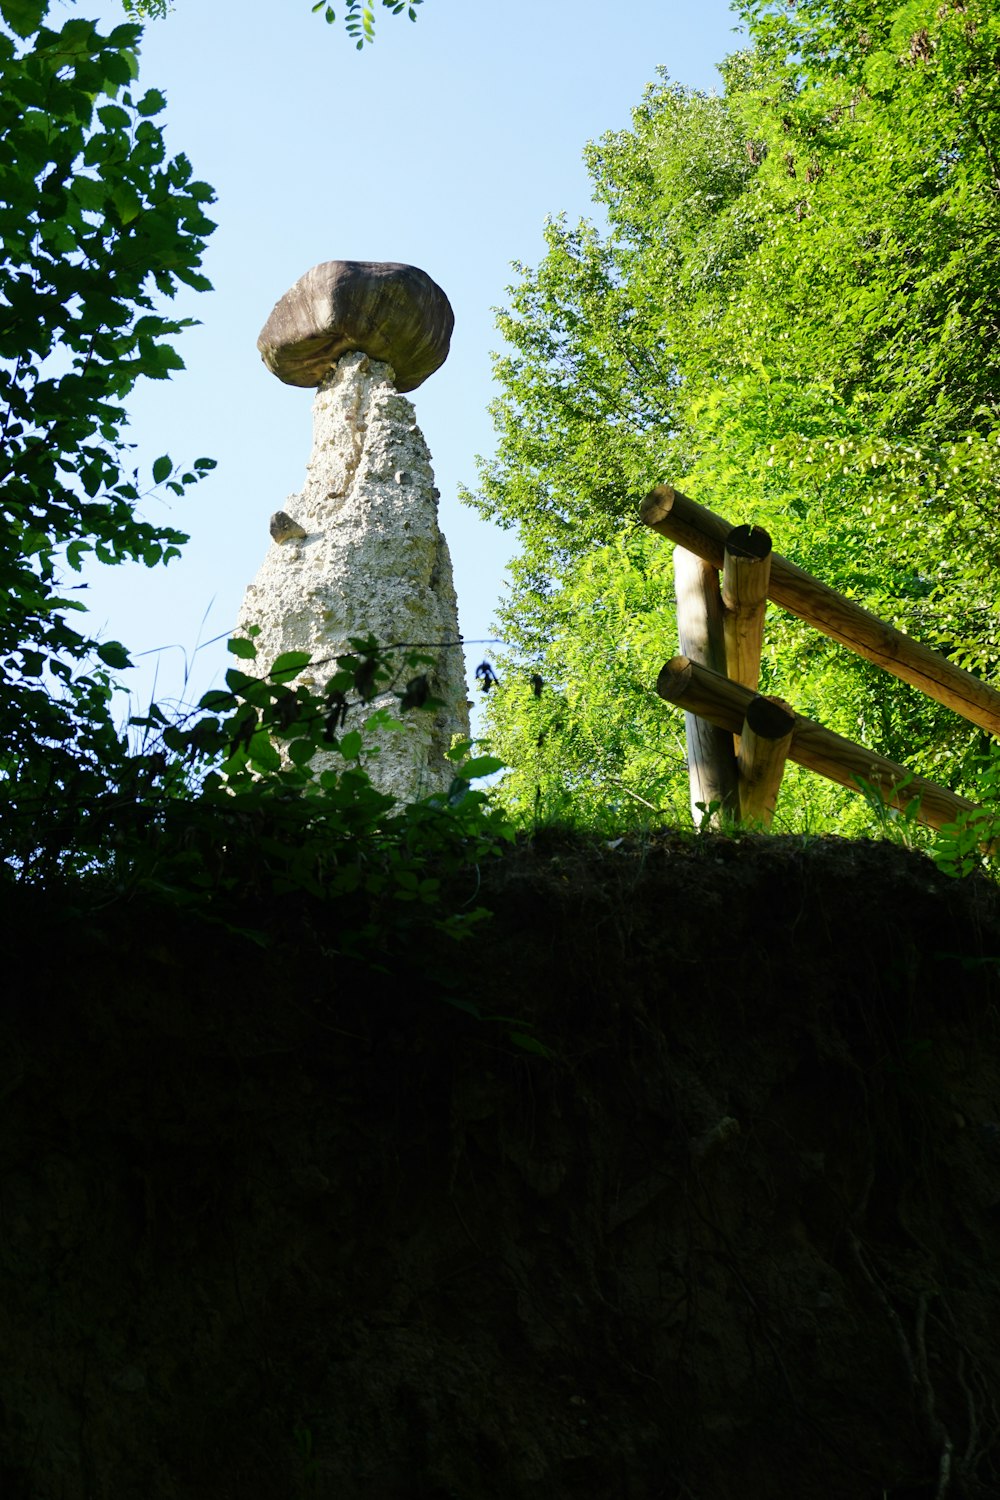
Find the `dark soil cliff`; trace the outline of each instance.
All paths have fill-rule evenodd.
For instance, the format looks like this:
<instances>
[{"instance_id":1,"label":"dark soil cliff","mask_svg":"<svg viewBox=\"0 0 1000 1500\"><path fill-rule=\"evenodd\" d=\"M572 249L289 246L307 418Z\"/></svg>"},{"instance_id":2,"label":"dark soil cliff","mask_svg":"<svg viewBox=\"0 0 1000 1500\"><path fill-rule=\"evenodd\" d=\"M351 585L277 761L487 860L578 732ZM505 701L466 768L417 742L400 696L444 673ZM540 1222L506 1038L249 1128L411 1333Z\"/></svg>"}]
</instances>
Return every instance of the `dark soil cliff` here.
<instances>
[{"instance_id":1,"label":"dark soil cliff","mask_svg":"<svg viewBox=\"0 0 1000 1500\"><path fill-rule=\"evenodd\" d=\"M5 898L9 937L25 968L7 987L0 1024L0 1489L3 1500L536 1500L812 1500L1000 1496L1000 896L983 881L947 882L924 858L892 846L824 840L663 840L605 848L551 838L483 870L482 898L496 913L474 941L387 954L383 975L335 958L333 919L285 909L267 949L175 914L120 904L83 919L39 898ZM446 1000L533 1022L553 1056L532 1054Z\"/></svg>"}]
</instances>

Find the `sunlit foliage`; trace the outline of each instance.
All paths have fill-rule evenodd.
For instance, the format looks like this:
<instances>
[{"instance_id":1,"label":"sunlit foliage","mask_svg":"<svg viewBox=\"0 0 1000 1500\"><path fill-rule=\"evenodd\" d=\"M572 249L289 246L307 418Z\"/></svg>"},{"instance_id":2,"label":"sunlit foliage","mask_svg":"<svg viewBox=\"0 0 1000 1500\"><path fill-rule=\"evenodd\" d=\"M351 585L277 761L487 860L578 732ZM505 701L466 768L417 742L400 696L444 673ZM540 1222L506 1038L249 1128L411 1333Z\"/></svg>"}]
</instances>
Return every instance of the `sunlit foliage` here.
<instances>
[{"instance_id":1,"label":"sunlit foliage","mask_svg":"<svg viewBox=\"0 0 1000 1500\"><path fill-rule=\"evenodd\" d=\"M500 624L516 658L545 677L551 700L545 737L530 732L540 706L501 686L490 698L495 746L518 767L507 792L518 803L568 784L603 806L622 787L654 804L681 800L676 719L651 696L658 666L676 650L668 544L636 533L636 505L655 482L670 482L733 521L767 525L778 551L979 674L994 675L998 655L995 499L1000 471L1000 338L1000 156L999 20L988 3L815 3L747 5L748 49L728 60L721 99L682 88L662 76L635 111L632 127L589 146L586 158L607 225L551 221L540 266L522 267L499 325L508 346L497 362L498 457L483 468L475 505L519 534L521 552ZM798 710L973 796L985 739L967 724L775 611L767 621L764 688L787 696ZM785 819L856 827L851 795L803 783L782 801Z\"/></svg>"}]
</instances>

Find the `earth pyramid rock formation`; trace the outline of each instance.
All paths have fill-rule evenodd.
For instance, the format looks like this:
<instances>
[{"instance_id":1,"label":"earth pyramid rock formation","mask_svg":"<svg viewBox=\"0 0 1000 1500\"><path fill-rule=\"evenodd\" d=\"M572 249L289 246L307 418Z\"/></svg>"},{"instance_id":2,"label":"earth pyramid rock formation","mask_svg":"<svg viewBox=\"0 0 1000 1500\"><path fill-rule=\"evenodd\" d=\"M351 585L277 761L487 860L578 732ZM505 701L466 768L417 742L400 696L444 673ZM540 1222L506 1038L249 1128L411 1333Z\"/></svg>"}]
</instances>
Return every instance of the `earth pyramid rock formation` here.
<instances>
[{"instance_id":1,"label":"earth pyramid rock formation","mask_svg":"<svg viewBox=\"0 0 1000 1500\"><path fill-rule=\"evenodd\" d=\"M469 735L468 704L450 555L438 523L438 499L429 452L410 403L401 392L419 386L446 358L454 319L447 298L431 279L414 267L359 262L328 262L305 274L276 306L257 341L265 364L287 384L317 387L313 408L313 444L304 487L270 518L270 547L240 609L235 633L259 626L257 668L263 672L285 651L308 651L313 661L297 680L321 691L336 669L336 657L351 650L349 638L373 634L381 647L412 644L435 660L427 670L429 691L444 707L400 713L398 698L390 691L356 713L356 728L377 708L386 707L405 722L405 731L378 731L365 737L380 753L366 763L375 785L405 802L448 788L454 771L445 755L455 738ZM411 675L400 657L400 690Z\"/></svg>"}]
</instances>

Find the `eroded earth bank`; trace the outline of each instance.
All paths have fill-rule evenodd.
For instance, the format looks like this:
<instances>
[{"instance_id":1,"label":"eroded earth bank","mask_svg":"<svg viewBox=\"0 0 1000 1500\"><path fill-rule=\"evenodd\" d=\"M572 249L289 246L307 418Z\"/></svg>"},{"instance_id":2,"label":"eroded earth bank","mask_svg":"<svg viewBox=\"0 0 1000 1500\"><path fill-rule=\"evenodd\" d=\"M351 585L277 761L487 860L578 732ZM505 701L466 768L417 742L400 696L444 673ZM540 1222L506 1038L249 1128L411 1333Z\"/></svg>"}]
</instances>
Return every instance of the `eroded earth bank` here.
<instances>
[{"instance_id":1,"label":"eroded earth bank","mask_svg":"<svg viewBox=\"0 0 1000 1500\"><path fill-rule=\"evenodd\" d=\"M886 844L790 839L660 838L608 846L549 835L482 869L479 897L495 914L463 945L430 932L387 947L381 973L336 955L338 912L285 901L246 914L268 946L173 911L121 900L89 913L54 895L7 894L5 919L26 967L4 987L0 1152L0 1490L5 1500L433 1500L839 1500L1000 1495L1000 898L986 881L948 882L923 857ZM521 1028L543 1041L549 1058L510 1039ZM477 1021L462 1005L516 1022Z\"/></svg>"}]
</instances>

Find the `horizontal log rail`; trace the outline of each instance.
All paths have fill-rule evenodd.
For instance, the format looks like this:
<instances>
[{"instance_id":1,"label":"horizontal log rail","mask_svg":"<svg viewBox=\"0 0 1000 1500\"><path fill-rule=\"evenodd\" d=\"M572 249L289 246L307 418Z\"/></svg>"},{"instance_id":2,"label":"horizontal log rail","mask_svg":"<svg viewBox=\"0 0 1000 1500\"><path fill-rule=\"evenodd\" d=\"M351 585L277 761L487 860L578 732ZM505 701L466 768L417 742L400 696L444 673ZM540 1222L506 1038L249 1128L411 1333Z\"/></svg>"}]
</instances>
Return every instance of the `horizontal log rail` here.
<instances>
[{"instance_id":1,"label":"horizontal log rail","mask_svg":"<svg viewBox=\"0 0 1000 1500\"><path fill-rule=\"evenodd\" d=\"M935 828L953 823L963 814L975 811L977 805L838 735L818 724L795 714L784 703L780 706L794 717L787 752L788 758L856 792L861 779L877 790L887 803L904 811L916 799L918 804L916 820ZM761 701L751 690L683 656L677 656L664 666L656 683L659 696L735 735L741 734L750 706ZM761 711L756 708L752 720Z\"/></svg>"},{"instance_id":2,"label":"horizontal log rail","mask_svg":"<svg viewBox=\"0 0 1000 1500\"><path fill-rule=\"evenodd\" d=\"M767 597L842 644L994 735L1000 738L1000 693L937 653L877 618L778 554L771 553ZM651 490L641 505L640 519L653 530L704 559L721 572L724 568L726 543L734 529L727 521L670 487L662 485Z\"/></svg>"}]
</instances>

